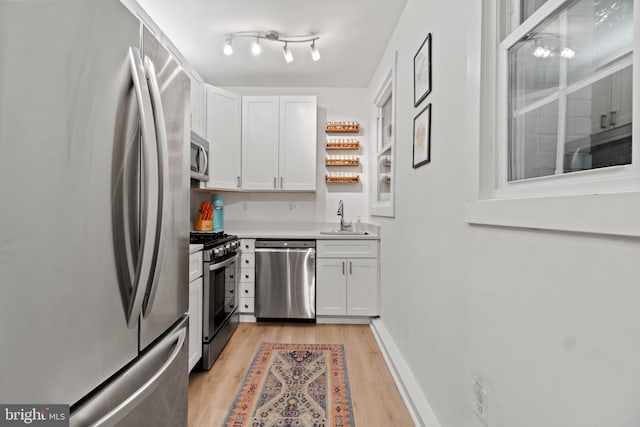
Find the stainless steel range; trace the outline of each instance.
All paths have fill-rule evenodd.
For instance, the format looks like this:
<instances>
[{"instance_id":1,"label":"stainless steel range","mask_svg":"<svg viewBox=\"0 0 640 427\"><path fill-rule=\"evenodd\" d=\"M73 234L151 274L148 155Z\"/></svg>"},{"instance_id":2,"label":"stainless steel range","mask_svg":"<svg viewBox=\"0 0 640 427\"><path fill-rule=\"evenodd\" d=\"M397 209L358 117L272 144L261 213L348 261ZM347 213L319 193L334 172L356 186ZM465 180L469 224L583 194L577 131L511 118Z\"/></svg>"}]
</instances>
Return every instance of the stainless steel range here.
<instances>
[{"instance_id":1,"label":"stainless steel range","mask_svg":"<svg viewBox=\"0 0 640 427\"><path fill-rule=\"evenodd\" d=\"M204 278L203 295L203 329L202 334L203 344L202 369L209 370L236 329L239 322L238 301L238 289L240 245L237 236L219 233L203 232L191 232L190 243L204 244L203 261L203 274Z\"/></svg>"}]
</instances>

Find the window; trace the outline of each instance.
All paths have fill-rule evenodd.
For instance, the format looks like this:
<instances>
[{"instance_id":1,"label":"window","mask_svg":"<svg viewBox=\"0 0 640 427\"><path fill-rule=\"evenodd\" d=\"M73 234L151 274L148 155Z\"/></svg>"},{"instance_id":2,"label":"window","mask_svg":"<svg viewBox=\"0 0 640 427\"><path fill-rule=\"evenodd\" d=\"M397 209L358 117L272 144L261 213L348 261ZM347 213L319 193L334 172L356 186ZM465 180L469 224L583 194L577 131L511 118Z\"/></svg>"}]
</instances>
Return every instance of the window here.
<instances>
[{"instance_id":1,"label":"window","mask_svg":"<svg viewBox=\"0 0 640 427\"><path fill-rule=\"evenodd\" d=\"M472 18L467 22L470 63L468 81L478 99L477 119L478 149L476 153L479 182L475 200L468 204L466 220L471 223L634 236L640 236L640 223L631 212L640 208L640 144L633 134L638 132L638 103L640 99L638 68L635 59L634 47L640 44L640 35L635 30L640 0L484 0L476 16L481 16L481 25L477 27ZM474 64L482 71L478 76Z\"/></svg>"},{"instance_id":2,"label":"window","mask_svg":"<svg viewBox=\"0 0 640 427\"><path fill-rule=\"evenodd\" d=\"M371 206L371 215L394 217L394 178L395 166L394 162L395 148L395 131L394 127L395 107L394 85L395 79L395 64L398 60L396 52L393 65L380 86L373 101L373 115L376 125L376 149L374 155L373 194Z\"/></svg>"},{"instance_id":3,"label":"window","mask_svg":"<svg viewBox=\"0 0 640 427\"><path fill-rule=\"evenodd\" d=\"M519 25L507 40L509 125L508 140L509 163L508 180L512 181L631 163L633 8L633 0L576 0L567 3L523 35ZM540 2L524 1L525 17L533 7L540 8Z\"/></svg>"}]
</instances>

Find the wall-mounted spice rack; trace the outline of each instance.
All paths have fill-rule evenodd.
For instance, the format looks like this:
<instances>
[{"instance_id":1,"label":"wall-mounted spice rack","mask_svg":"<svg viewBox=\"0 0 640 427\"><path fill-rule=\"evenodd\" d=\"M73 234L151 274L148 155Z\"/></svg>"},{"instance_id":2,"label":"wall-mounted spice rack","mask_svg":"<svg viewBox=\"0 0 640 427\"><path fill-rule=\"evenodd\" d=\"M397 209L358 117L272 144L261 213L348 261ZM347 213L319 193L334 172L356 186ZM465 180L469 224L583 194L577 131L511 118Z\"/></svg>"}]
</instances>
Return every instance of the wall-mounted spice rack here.
<instances>
[{"instance_id":1,"label":"wall-mounted spice rack","mask_svg":"<svg viewBox=\"0 0 640 427\"><path fill-rule=\"evenodd\" d=\"M358 156L329 156L325 158L325 166L360 166L360 160Z\"/></svg>"},{"instance_id":2,"label":"wall-mounted spice rack","mask_svg":"<svg viewBox=\"0 0 640 427\"><path fill-rule=\"evenodd\" d=\"M360 181L360 176L356 174L352 175L339 175L327 174L329 175L325 175L325 182L330 183L359 183Z\"/></svg>"},{"instance_id":3,"label":"wall-mounted spice rack","mask_svg":"<svg viewBox=\"0 0 640 427\"><path fill-rule=\"evenodd\" d=\"M325 133L356 133L360 132L360 124L357 122L327 122L325 125Z\"/></svg>"},{"instance_id":4,"label":"wall-mounted spice rack","mask_svg":"<svg viewBox=\"0 0 640 427\"><path fill-rule=\"evenodd\" d=\"M360 150L360 144L359 140L330 139L325 142L325 146L326 150Z\"/></svg>"}]
</instances>

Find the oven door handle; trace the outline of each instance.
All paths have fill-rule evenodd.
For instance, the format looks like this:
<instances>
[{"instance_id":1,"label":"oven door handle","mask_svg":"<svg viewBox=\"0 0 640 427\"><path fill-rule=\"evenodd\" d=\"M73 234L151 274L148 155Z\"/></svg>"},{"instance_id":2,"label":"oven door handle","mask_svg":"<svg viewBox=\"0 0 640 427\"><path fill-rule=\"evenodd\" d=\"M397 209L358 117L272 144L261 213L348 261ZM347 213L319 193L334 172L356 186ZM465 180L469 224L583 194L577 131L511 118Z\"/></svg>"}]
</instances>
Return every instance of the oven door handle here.
<instances>
[{"instance_id":1,"label":"oven door handle","mask_svg":"<svg viewBox=\"0 0 640 427\"><path fill-rule=\"evenodd\" d=\"M240 253L236 253L236 255L228 259L218 263L210 265L209 270L210 271L216 270L229 265L238 260L240 256Z\"/></svg>"}]
</instances>

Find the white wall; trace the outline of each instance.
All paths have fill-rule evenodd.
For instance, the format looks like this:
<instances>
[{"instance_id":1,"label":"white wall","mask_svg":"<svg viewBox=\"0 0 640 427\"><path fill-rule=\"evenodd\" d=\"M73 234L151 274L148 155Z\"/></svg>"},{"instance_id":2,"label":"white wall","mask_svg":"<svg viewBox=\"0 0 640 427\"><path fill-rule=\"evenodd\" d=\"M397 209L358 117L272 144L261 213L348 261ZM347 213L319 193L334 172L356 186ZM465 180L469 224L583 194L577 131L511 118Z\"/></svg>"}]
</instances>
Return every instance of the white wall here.
<instances>
[{"instance_id":1,"label":"white wall","mask_svg":"<svg viewBox=\"0 0 640 427\"><path fill-rule=\"evenodd\" d=\"M315 194L305 193L300 194L292 193L279 194L267 193L224 193L225 213L225 220L264 221L301 221L338 222L337 209L338 201L342 199L344 203L345 220L354 221L361 215L363 221L368 220L369 188L369 170L367 162L369 155L368 120L367 88L296 88L274 87L228 87L227 90L243 95L316 95L318 110L317 190ZM362 146L360 154L364 164L360 169L363 179L361 184L328 184L323 180L327 169L323 162L327 153L324 147L325 138L324 125L326 121L358 121L363 129L359 137Z\"/></svg>"},{"instance_id":2,"label":"white wall","mask_svg":"<svg viewBox=\"0 0 640 427\"><path fill-rule=\"evenodd\" d=\"M467 58L480 55L467 47L467 29L475 30L471 38L474 49L479 38L480 2L409 0L371 85L367 99L371 100L381 78L388 72L394 50L398 50L396 193L396 218L371 218L381 225L382 320L443 427L474 427L482 425L471 411L472 381L479 380L488 389L489 427L640 427L640 299L639 272L640 240L607 236L466 225L464 219L466 202L477 189L477 97L467 89L467 74L477 74L477 69L467 69ZM429 31L433 34L433 91L424 102L433 104L431 163L415 170L411 168L413 116L426 104L413 108L413 56Z\"/></svg>"}]
</instances>

